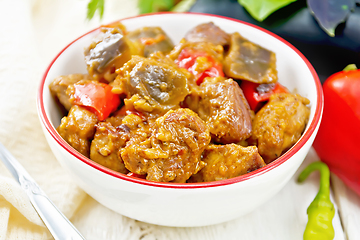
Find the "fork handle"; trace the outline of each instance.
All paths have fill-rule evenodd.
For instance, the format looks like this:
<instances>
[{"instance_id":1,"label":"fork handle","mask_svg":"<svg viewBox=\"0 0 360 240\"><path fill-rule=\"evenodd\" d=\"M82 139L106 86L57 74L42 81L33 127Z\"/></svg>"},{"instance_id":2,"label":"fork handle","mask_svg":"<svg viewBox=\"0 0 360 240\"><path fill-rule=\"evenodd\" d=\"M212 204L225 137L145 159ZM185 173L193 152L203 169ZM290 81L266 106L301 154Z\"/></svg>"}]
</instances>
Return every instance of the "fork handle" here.
<instances>
[{"instance_id":1,"label":"fork handle","mask_svg":"<svg viewBox=\"0 0 360 240\"><path fill-rule=\"evenodd\" d=\"M0 143L0 159L5 165L12 174L16 180L20 183L20 185L25 191L28 196L31 203L50 232L53 236L55 240L86 240L73 225L61 212L46 195L43 191L31 177L27 172L22 166L8 150Z\"/></svg>"}]
</instances>

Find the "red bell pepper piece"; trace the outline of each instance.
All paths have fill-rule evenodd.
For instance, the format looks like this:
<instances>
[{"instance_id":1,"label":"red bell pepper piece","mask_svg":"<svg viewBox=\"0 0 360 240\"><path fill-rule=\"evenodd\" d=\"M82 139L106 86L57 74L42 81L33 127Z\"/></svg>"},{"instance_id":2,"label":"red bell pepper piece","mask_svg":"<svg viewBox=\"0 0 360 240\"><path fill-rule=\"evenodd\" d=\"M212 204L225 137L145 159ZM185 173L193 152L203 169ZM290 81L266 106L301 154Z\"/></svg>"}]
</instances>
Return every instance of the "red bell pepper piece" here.
<instances>
[{"instance_id":1,"label":"red bell pepper piece","mask_svg":"<svg viewBox=\"0 0 360 240\"><path fill-rule=\"evenodd\" d=\"M289 92L286 87L285 87L279 83L278 82L270 84L261 84L248 81L242 81L241 85L244 95L247 100L249 104L250 108L256 112L267 102L272 94L277 93Z\"/></svg>"},{"instance_id":2,"label":"red bell pepper piece","mask_svg":"<svg viewBox=\"0 0 360 240\"><path fill-rule=\"evenodd\" d=\"M80 105L86 107L91 111L95 113L100 121L104 120L114 111L115 111L120 104L120 100L119 95L111 92L112 87L107 84L103 83L95 82L88 82L84 84L74 84L73 104Z\"/></svg>"},{"instance_id":3,"label":"red bell pepper piece","mask_svg":"<svg viewBox=\"0 0 360 240\"><path fill-rule=\"evenodd\" d=\"M199 85L203 82L204 78L209 77L217 77L222 76L223 78L224 74L222 68L222 64L218 62L211 56L207 53L202 51L196 51L191 49L185 48L180 53L176 62L179 67L181 68L185 68L186 69L195 76L196 82ZM198 66L197 58L202 57L206 58L206 66L204 70L204 66ZM198 69L200 69L203 71L198 71Z\"/></svg>"},{"instance_id":4,"label":"red bell pepper piece","mask_svg":"<svg viewBox=\"0 0 360 240\"><path fill-rule=\"evenodd\" d=\"M131 172L130 172L126 175L129 176L134 177L142 179L146 179L146 175L142 175Z\"/></svg>"},{"instance_id":5,"label":"red bell pepper piece","mask_svg":"<svg viewBox=\"0 0 360 240\"><path fill-rule=\"evenodd\" d=\"M360 69L344 70L330 76L323 84L324 102L324 107L322 119L317 135L314 141L313 146L322 161L326 163L331 171L341 179L360 196L360 156L359 152L360 120Z\"/></svg>"},{"instance_id":6,"label":"red bell pepper piece","mask_svg":"<svg viewBox=\"0 0 360 240\"><path fill-rule=\"evenodd\" d=\"M123 106L120 110L115 113L114 115L119 116L126 116L132 114L136 115L141 118L142 121L146 121L147 119L145 115L141 113L134 109L129 109L125 106Z\"/></svg>"}]
</instances>

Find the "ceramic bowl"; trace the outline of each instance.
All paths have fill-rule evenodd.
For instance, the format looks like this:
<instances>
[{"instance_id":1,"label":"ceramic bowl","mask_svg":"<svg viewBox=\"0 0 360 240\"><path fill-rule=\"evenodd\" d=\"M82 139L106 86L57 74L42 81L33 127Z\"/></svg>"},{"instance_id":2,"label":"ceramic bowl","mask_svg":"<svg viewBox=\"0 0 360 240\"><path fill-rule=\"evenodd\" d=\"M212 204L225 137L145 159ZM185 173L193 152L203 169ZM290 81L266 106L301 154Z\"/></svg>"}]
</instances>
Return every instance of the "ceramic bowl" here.
<instances>
[{"instance_id":1,"label":"ceramic bowl","mask_svg":"<svg viewBox=\"0 0 360 240\"><path fill-rule=\"evenodd\" d=\"M73 177L75 181L80 187L101 204L127 217L154 224L169 226L201 226L215 224L231 220L251 212L277 194L295 173L307 154L313 142L321 120L323 105L323 98L321 84L315 71L306 58L295 48L283 39L272 33L257 26L251 24L228 18L205 14L181 13L163 13L138 16L121 20L128 30L133 30L143 26L160 26L168 34L175 44L183 37L188 30L197 25L211 21L228 33L238 32L246 38L276 53L279 82L292 91L296 91L311 101L310 106L311 110L309 122L300 140L288 151L275 161L260 169L245 175L226 180L205 183L187 184L165 183L153 182L124 175L108 169L94 162L77 152L62 139L56 130L62 116L58 109L57 104L50 94L48 86L53 79L60 75L75 73L87 73L83 55L84 47L90 44L92 38L98 33L99 29L95 29L81 36L69 44L56 56L47 69L41 82L38 94L38 112L45 136L54 154L60 163Z\"/></svg>"}]
</instances>

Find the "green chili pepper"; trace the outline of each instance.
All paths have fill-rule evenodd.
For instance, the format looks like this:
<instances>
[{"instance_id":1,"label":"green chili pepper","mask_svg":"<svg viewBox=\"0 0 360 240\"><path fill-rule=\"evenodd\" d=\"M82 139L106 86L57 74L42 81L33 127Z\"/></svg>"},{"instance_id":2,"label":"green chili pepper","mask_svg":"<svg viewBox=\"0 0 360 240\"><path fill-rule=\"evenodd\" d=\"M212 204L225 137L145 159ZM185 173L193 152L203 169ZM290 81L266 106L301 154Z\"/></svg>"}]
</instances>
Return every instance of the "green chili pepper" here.
<instances>
[{"instance_id":1,"label":"green chili pepper","mask_svg":"<svg viewBox=\"0 0 360 240\"><path fill-rule=\"evenodd\" d=\"M308 218L308 222L305 229L303 237L304 240L332 240L335 235L334 229L332 224L332 220L335 214L335 210L333 205L330 199L330 172L328 166L324 163L319 161L317 162L313 162L302 171L298 178L298 182L303 182L307 178L309 174L315 170L319 170L321 175L320 182L320 188L318 193L313 201L310 205L307 210Z\"/></svg>"}]
</instances>

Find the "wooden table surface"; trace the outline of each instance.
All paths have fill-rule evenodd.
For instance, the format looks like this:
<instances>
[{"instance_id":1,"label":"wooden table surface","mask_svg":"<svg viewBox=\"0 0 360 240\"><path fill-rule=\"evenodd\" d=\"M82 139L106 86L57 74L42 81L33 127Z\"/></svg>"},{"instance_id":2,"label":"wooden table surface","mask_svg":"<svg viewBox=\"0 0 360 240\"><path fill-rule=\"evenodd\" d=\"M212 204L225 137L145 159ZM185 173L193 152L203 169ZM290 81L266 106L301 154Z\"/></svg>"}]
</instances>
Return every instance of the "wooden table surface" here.
<instances>
[{"instance_id":1,"label":"wooden table surface","mask_svg":"<svg viewBox=\"0 0 360 240\"><path fill-rule=\"evenodd\" d=\"M343 227L344 237L343 239L352 240L356 240L360 239L360 198L357 194L346 186L341 180L334 175L332 175L332 181L333 197L336 204L338 208L339 215L339 219Z\"/></svg>"}]
</instances>

